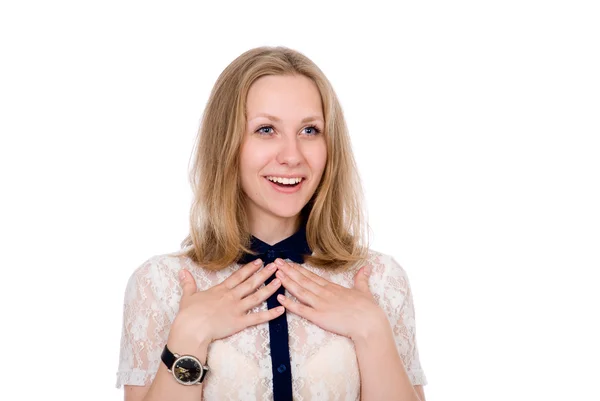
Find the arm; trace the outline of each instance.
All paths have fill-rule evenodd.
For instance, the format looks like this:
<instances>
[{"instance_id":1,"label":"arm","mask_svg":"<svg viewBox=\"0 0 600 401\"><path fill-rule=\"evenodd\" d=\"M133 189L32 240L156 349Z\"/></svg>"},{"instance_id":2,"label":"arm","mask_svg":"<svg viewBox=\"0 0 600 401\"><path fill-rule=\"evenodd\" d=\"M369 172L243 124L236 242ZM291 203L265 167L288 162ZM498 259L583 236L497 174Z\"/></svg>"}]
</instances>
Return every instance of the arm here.
<instances>
[{"instance_id":1,"label":"arm","mask_svg":"<svg viewBox=\"0 0 600 401\"><path fill-rule=\"evenodd\" d=\"M426 385L426 379L420 367L416 343L413 304L407 277L403 269L394 262L385 278L384 290L379 299L380 305L376 302L369 289L369 277L371 273L371 266L364 266L354 277L354 288L347 288L334 284L296 264L290 265L282 261L278 275L286 289L301 302L294 302L283 296L277 298L291 312L303 317L324 329L350 338L354 343L361 376L362 397L366 400L400 400L423 401L421 386L413 386L413 382Z\"/></svg>"},{"instance_id":2,"label":"arm","mask_svg":"<svg viewBox=\"0 0 600 401\"><path fill-rule=\"evenodd\" d=\"M129 280L125 291L123 313L123 321L117 387L125 386L124 397L126 401L141 401L148 394L151 387L156 391L156 386L161 386L169 380L168 373L164 367L160 355L169 335L171 324L177 311L167 306L177 302L180 295L172 289L179 287L177 283L170 279L155 259L149 259L137 269L133 273ZM175 385L175 380L170 376ZM177 301L172 300L173 296Z\"/></svg>"},{"instance_id":3,"label":"arm","mask_svg":"<svg viewBox=\"0 0 600 401\"><path fill-rule=\"evenodd\" d=\"M126 385L125 401L176 401L198 400L202 398L203 385L186 386L178 383L163 363L160 356L166 342L171 351L178 354L196 356L204 365L207 360L208 346L213 340L225 338L246 328L269 321L283 313L283 307L248 314L249 310L260 304L276 291L281 282L274 280L269 284L258 289L276 270L276 266L270 265L260 270L263 263L259 260L243 266L222 282L202 291L198 291L194 277L185 269L179 270L179 281L173 271L161 272L156 263L148 262L135 272L128 283L125 299L122 342L117 386ZM178 311L170 305L179 304Z\"/></svg>"},{"instance_id":4,"label":"arm","mask_svg":"<svg viewBox=\"0 0 600 401\"><path fill-rule=\"evenodd\" d=\"M422 392L422 387L418 389L410 381L403 363L398 353L391 328L385 316L381 317L379 324L368 327L363 334L354 341L361 377L361 400L367 401L374 400L390 400L425 401L424 395L421 399L417 393Z\"/></svg>"},{"instance_id":5,"label":"arm","mask_svg":"<svg viewBox=\"0 0 600 401\"><path fill-rule=\"evenodd\" d=\"M427 381L420 364L417 346L415 312L411 288L407 274L404 270L392 257L386 265L382 279L383 286L379 299L379 303L383 316L379 316L372 325L372 330L362 331L354 342L360 367L363 393L366 400L370 399L370 390L374 388L382 391L386 385L377 382L389 376L389 383L398 387L413 387L420 401L425 401L423 386ZM375 378L372 374L374 366L383 376ZM377 360L374 354L379 354L381 359Z\"/></svg>"},{"instance_id":6,"label":"arm","mask_svg":"<svg viewBox=\"0 0 600 401\"><path fill-rule=\"evenodd\" d=\"M132 386L126 385L124 395L125 401L167 401L171 400L184 401L196 401L202 399L202 393L203 385L184 386L176 382L172 375L167 369L162 362L153 381L150 385L142 386ZM204 365L206 362L208 345L203 345L194 352L176 352L182 354L186 354L196 356ZM169 349L177 349L177 346L168 343Z\"/></svg>"},{"instance_id":7,"label":"arm","mask_svg":"<svg viewBox=\"0 0 600 401\"><path fill-rule=\"evenodd\" d=\"M168 345L173 352L193 355L206 362L207 346L202 347L185 345L186 349L171 340L176 330L171 330L171 324L176 311L168 308L169 297L175 297L178 302L180 295L178 291L179 283L167 275L154 260L150 259L137 269L130 278L125 292L124 303L120 361L117 386L124 385L124 401L181 400L200 400L202 396L202 385L186 386L178 384L159 357L168 338Z\"/></svg>"}]
</instances>

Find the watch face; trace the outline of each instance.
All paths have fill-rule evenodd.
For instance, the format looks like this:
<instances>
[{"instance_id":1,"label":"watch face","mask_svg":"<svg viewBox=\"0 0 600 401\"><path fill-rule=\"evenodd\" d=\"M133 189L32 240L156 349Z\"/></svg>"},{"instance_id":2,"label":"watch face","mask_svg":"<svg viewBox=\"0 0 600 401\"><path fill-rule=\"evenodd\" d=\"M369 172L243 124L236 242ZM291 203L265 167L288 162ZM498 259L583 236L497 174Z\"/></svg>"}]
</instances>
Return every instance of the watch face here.
<instances>
[{"instance_id":1,"label":"watch face","mask_svg":"<svg viewBox=\"0 0 600 401\"><path fill-rule=\"evenodd\" d=\"M202 367L197 359L188 356L183 356L175 361L172 369L174 377L183 384L194 384L199 381L202 373Z\"/></svg>"}]
</instances>

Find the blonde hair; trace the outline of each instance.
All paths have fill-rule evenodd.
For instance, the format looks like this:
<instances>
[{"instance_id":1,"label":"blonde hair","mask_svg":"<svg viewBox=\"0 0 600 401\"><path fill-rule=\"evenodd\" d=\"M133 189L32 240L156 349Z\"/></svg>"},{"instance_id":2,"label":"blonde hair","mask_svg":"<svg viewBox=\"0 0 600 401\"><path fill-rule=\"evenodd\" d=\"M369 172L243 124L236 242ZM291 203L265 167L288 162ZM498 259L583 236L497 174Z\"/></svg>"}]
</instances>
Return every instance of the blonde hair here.
<instances>
[{"instance_id":1,"label":"blonde hair","mask_svg":"<svg viewBox=\"0 0 600 401\"><path fill-rule=\"evenodd\" d=\"M193 261L210 270L219 270L238 260L242 253L248 251L251 236L248 230L245 206L245 196L241 188L239 173L239 160L240 150L246 128L246 100L249 89L258 78L268 75L302 75L312 80L318 88L322 101L325 124L324 131L327 147L327 160L321 181L311 199L301 212L301 217L306 223L307 241L314 254L306 258L306 262L315 266L336 268L365 259L368 247L365 243L366 228L362 208L362 192L345 120L339 101L330 83L321 70L309 59L299 52L283 47L259 47L245 52L228 65L216 81L205 109L194 149L190 179L194 195L190 213L190 232L181 245L190 248L184 251Z\"/></svg>"}]
</instances>

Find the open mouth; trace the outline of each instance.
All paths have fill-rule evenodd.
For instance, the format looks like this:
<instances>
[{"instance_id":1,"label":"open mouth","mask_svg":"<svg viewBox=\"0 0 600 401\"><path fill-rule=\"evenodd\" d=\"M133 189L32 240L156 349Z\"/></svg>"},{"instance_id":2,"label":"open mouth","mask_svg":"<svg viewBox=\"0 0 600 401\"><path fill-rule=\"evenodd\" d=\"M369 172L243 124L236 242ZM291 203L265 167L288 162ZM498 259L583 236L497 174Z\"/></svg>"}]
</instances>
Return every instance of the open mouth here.
<instances>
[{"instance_id":1,"label":"open mouth","mask_svg":"<svg viewBox=\"0 0 600 401\"><path fill-rule=\"evenodd\" d=\"M288 178L271 176L267 176L266 179L270 181L276 185L280 187L290 188L298 186L304 179L304 177L298 177Z\"/></svg>"}]
</instances>

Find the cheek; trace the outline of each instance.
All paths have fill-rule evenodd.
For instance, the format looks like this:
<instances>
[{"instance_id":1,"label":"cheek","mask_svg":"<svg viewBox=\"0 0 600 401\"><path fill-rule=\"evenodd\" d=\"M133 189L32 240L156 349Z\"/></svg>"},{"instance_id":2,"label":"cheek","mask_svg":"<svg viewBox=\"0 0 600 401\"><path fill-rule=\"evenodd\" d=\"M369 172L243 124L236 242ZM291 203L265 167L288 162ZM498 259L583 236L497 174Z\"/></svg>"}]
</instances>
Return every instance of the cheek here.
<instances>
[{"instance_id":1,"label":"cheek","mask_svg":"<svg viewBox=\"0 0 600 401\"><path fill-rule=\"evenodd\" d=\"M256 185L257 179L266 166L268 165L271 158L268 147L254 141L250 140L242 146L240 153L240 162L239 166L242 185Z\"/></svg>"},{"instance_id":2,"label":"cheek","mask_svg":"<svg viewBox=\"0 0 600 401\"><path fill-rule=\"evenodd\" d=\"M252 174L253 169L252 152L252 147L247 143L242 145L240 152L239 159L239 171L242 189L247 195L251 192L251 187L250 178Z\"/></svg>"},{"instance_id":3,"label":"cheek","mask_svg":"<svg viewBox=\"0 0 600 401\"><path fill-rule=\"evenodd\" d=\"M251 172L256 170L258 166L260 166L262 159L265 159L261 153L261 148L251 141L248 141L242 148L240 154L240 166L242 174L250 174Z\"/></svg>"},{"instance_id":4,"label":"cheek","mask_svg":"<svg viewBox=\"0 0 600 401\"><path fill-rule=\"evenodd\" d=\"M310 160L311 168L315 174L322 174L326 164L327 158L327 147L324 139L321 143L317 143L313 149L310 155Z\"/></svg>"}]
</instances>

